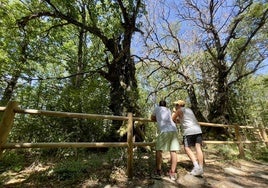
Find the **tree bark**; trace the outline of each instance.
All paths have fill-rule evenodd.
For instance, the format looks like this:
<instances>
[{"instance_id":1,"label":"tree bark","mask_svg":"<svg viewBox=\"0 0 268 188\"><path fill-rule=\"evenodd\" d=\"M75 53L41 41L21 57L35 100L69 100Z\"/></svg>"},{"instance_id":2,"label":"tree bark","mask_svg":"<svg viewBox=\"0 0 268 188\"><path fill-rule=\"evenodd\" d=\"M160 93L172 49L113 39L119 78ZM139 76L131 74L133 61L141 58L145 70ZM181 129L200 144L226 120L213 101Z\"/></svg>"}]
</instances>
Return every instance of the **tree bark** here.
<instances>
[{"instance_id":1,"label":"tree bark","mask_svg":"<svg viewBox=\"0 0 268 188\"><path fill-rule=\"evenodd\" d=\"M193 111L198 121L205 122L207 122L206 118L205 118L200 110L200 107L199 109L198 104L196 96L194 87L191 84L189 87L188 85L187 92L190 99L191 107L191 108Z\"/></svg>"}]
</instances>

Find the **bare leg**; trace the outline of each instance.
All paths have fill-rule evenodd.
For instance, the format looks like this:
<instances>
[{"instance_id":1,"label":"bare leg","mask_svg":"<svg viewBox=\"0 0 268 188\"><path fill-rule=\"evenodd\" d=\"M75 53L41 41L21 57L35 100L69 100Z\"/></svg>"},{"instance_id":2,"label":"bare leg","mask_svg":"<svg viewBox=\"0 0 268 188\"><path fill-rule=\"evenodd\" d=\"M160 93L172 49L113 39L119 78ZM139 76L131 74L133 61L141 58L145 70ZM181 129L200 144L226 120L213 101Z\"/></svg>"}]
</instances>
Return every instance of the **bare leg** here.
<instances>
[{"instance_id":1,"label":"bare leg","mask_svg":"<svg viewBox=\"0 0 268 188\"><path fill-rule=\"evenodd\" d=\"M177 164L177 155L176 151L170 151L171 165L171 171L172 173L176 172Z\"/></svg>"},{"instance_id":2,"label":"bare leg","mask_svg":"<svg viewBox=\"0 0 268 188\"><path fill-rule=\"evenodd\" d=\"M157 152L156 150L156 166L157 170L161 170L162 160L162 151L158 150Z\"/></svg>"},{"instance_id":3,"label":"bare leg","mask_svg":"<svg viewBox=\"0 0 268 188\"><path fill-rule=\"evenodd\" d=\"M193 163L196 161L197 161L197 160L193 152L190 147L185 147L185 151L188 156Z\"/></svg>"},{"instance_id":4,"label":"bare leg","mask_svg":"<svg viewBox=\"0 0 268 188\"><path fill-rule=\"evenodd\" d=\"M201 145L200 143L196 143L195 146L197 157L198 162L200 167L203 167L203 164L204 158L202 150Z\"/></svg>"}]
</instances>

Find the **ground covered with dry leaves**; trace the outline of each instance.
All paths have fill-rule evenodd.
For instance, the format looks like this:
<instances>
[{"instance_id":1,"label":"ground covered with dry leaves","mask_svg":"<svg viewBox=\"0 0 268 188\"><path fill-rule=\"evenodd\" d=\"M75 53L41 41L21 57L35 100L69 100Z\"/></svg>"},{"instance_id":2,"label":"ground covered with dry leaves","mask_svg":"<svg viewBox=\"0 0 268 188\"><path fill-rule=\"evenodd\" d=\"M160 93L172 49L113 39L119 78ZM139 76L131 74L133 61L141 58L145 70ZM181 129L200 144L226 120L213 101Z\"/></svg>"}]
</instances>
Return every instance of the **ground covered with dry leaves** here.
<instances>
[{"instance_id":1,"label":"ground covered with dry leaves","mask_svg":"<svg viewBox=\"0 0 268 188\"><path fill-rule=\"evenodd\" d=\"M84 188L90 187L95 188L101 187L110 188L121 188L125 187L132 188L150 187L148 188L177 187L190 187L199 188L197 187L212 188L248 188L253 187L264 188L268 187L268 163L261 160L251 159L238 159L236 152L231 149L225 149L224 152L216 148L210 147L204 148L205 158L204 177L194 177L188 174L192 167L191 163L183 151L178 154L178 177L177 181L170 181L167 176L159 180L152 178L152 173L154 169L154 152L140 151L135 151L134 170L134 176L132 180L129 180L126 175L126 151L114 149L113 151L105 152L96 151L81 155L77 154L74 156L65 156L59 157L52 154L48 157L37 155L28 155L24 152L18 153L14 153L6 150L0 162L0 187L9 188L22 187L43 188L59 188L63 187ZM164 153L164 160L163 167L166 172L169 168L169 153Z\"/></svg>"}]
</instances>

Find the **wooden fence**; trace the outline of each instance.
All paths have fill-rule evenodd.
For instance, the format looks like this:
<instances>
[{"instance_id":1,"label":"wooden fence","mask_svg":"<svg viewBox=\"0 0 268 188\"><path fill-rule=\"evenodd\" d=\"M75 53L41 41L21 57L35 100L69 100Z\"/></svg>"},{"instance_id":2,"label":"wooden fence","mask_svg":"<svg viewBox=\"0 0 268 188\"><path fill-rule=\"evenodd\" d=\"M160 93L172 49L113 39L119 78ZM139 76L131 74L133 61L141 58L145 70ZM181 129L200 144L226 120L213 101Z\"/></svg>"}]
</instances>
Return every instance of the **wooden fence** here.
<instances>
[{"instance_id":1,"label":"wooden fence","mask_svg":"<svg viewBox=\"0 0 268 188\"><path fill-rule=\"evenodd\" d=\"M133 148L143 146L153 146L156 144L153 142L133 142L133 122L137 121L144 122L152 122L150 119L135 117L134 118L132 113L128 113L127 117L123 116L102 115L92 114L61 112L40 110L26 109L22 109L18 107L18 103L15 101L10 101L6 107L0 107L0 112L4 112L0 123L0 157L4 149L34 148L81 148L122 147L127 147L128 158L127 159L127 172L128 178L132 179L133 175ZM11 131L16 113L22 114L39 115L61 117L75 118L94 119L119 120L128 122L127 138L127 142L69 142L47 143L7 143L9 133ZM216 124L211 123L199 122L201 126L223 127L234 128L235 130L236 141L204 141L204 143L209 144L237 144L241 158L245 156L243 146L243 144L258 142L263 142L268 144L267 136L266 132L267 128L261 127L259 128L247 126L230 125ZM245 141L241 139L240 129L259 129L262 139L259 141Z\"/></svg>"}]
</instances>

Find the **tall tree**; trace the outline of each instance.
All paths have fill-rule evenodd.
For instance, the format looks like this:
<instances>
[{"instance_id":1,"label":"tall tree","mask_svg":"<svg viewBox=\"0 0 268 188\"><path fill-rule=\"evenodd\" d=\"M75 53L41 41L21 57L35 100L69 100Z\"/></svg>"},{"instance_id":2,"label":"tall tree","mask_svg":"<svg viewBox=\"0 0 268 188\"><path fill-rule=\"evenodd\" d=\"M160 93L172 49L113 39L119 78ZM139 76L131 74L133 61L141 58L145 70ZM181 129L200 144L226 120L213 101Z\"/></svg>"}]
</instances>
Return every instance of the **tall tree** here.
<instances>
[{"instance_id":1,"label":"tall tree","mask_svg":"<svg viewBox=\"0 0 268 188\"><path fill-rule=\"evenodd\" d=\"M6 105L8 101L12 99L13 93L21 74L26 67L26 61L27 57L26 52L26 48L28 41L27 37L23 31L16 28L13 23L15 22L16 16L20 12L11 12L15 5L11 6L6 1L2 1L0 10L1 20L1 29L0 33L1 39L1 65L0 69L1 81L1 87L2 93L0 101L0 105ZM14 38L14 35L18 37Z\"/></svg>"},{"instance_id":2,"label":"tall tree","mask_svg":"<svg viewBox=\"0 0 268 188\"><path fill-rule=\"evenodd\" d=\"M267 26L268 16L268 4L262 1L225 1L221 0L199 1L186 0L173 2L173 10L170 5L164 12L158 11L164 27L160 36L154 31L160 31L150 23L146 43L152 50L149 58L158 57L152 60L159 62L160 67L171 70L175 74L179 75L180 82L175 83L179 85L179 89L182 85L187 90L190 101L192 105L195 109L195 113L200 114L197 106L203 103L207 108L207 116L208 121L213 122L228 123L231 114L228 110L228 106L231 94L230 91L233 85L249 75L254 73L261 68L265 58L267 58L267 38L262 40L258 37ZM184 30L174 30L174 22ZM199 120L203 120L202 116L198 115ZM175 16L174 15L172 11L176 11ZM164 1L162 5L167 5ZM163 57L160 61L159 57ZM191 48L186 47L191 45Z\"/></svg>"},{"instance_id":3,"label":"tall tree","mask_svg":"<svg viewBox=\"0 0 268 188\"><path fill-rule=\"evenodd\" d=\"M135 102L138 97L137 84L135 76L135 65L131 55L130 47L133 33L139 30L137 26L137 18L141 15L143 7L142 1L140 0L131 1L127 0L105 1L101 0L97 1L74 1L62 2L46 0L39 5L32 9L17 21L22 29L28 26L31 20L50 22L52 24L51 28L61 26L68 25L70 24L80 29L81 34L89 33L93 36L99 39L104 47L103 54L106 58L105 64L101 67L96 68L96 72L103 76L111 84L110 97L111 101L109 106L114 115L123 115L127 112L139 113ZM122 123L114 121L110 136L111 140L119 140L118 130ZM25 2L25 6L29 6L32 2L28 5ZM79 69L77 73L81 74ZM79 77L78 76L76 80L77 82Z\"/></svg>"}]
</instances>

